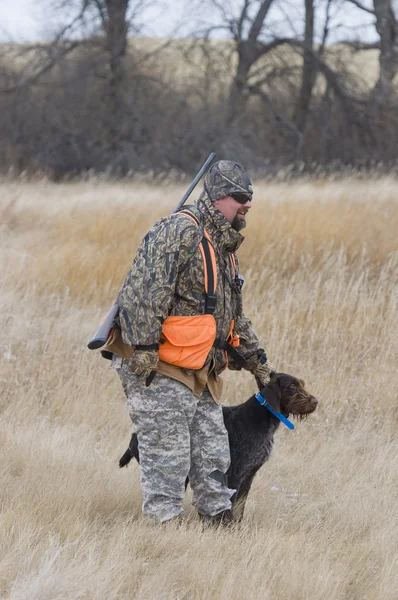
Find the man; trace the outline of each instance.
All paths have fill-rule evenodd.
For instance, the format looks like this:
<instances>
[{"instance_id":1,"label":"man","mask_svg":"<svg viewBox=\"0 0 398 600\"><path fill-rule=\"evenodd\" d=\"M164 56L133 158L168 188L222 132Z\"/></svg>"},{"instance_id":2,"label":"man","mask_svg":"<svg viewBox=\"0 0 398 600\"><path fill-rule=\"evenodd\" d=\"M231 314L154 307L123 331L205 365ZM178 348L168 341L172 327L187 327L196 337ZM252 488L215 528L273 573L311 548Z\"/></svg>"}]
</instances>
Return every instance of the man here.
<instances>
[{"instance_id":1,"label":"man","mask_svg":"<svg viewBox=\"0 0 398 600\"><path fill-rule=\"evenodd\" d=\"M251 372L261 387L269 381L270 368L263 350L259 348L259 342L242 310L241 286L234 254L244 239L239 232L246 226L246 216L251 208L253 189L249 178L241 166L235 162L225 160L214 163L205 176L204 190L192 211L194 218L178 213L159 220L147 234L139 247L134 261L123 285L119 299L119 321L124 344L135 349L128 358L113 357L113 368L117 369L127 397L127 404L139 443L141 484L143 496L143 512L161 523L181 515L187 475L193 492L193 502L202 518L211 523L229 522L232 518L230 498L235 492L209 475L215 472L226 473L230 460L228 436L224 426L221 406L217 402L221 393L220 373L227 367L238 370L243 367ZM183 368L159 359L163 340L162 328L169 317L202 315L211 311L214 318L217 342L204 357L204 364L197 370ZM215 255L217 283L215 292L216 300L210 311L206 308L205 278L209 276L199 244L205 230L209 236ZM225 349L233 336L241 343L229 357ZM195 344L195 332L189 340L185 335L186 344Z\"/></svg>"}]
</instances>

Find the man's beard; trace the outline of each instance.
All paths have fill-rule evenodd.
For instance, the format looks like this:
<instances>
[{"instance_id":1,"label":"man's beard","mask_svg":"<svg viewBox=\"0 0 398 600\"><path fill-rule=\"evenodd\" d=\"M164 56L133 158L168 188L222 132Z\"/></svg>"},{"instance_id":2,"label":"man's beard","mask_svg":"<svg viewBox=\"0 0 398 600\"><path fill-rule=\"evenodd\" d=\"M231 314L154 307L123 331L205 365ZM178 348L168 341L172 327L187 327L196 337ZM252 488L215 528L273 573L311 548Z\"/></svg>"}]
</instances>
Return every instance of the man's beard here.
<instances>
[{"instance_id":1,"label":"man's beard","mask_svg":"<svg viewBox=\"0 0 398 600\"><path fill-rule=\"evenodd\" d=\"M240 219L239 220L238 215L236 215L231 224L231 226L234 230L238 232L244 228L246 227L246 220L244 219Z\"/></svg>"}]
</instances>

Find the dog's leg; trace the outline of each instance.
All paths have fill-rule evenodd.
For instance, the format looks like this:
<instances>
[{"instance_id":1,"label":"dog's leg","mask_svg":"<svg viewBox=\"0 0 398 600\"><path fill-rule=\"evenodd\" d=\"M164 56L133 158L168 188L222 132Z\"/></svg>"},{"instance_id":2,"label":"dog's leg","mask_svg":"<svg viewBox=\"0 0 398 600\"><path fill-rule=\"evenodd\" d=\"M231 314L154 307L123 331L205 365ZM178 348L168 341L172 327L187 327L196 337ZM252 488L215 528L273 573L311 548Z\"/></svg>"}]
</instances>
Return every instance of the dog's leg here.
<instances>
[{"instance_id":1,"label":"dog's leg","mask_svg":"<svg viewBox=\"0 0 398 600\"><path fill-rule=\"evenodd\" d=\"M233 499L233 512L236 522L240 523L243 519L245 506L248 495L254 478L254 474L246 478L241 484L238 489L237 493Z\"/></svg>"}]
</instances>

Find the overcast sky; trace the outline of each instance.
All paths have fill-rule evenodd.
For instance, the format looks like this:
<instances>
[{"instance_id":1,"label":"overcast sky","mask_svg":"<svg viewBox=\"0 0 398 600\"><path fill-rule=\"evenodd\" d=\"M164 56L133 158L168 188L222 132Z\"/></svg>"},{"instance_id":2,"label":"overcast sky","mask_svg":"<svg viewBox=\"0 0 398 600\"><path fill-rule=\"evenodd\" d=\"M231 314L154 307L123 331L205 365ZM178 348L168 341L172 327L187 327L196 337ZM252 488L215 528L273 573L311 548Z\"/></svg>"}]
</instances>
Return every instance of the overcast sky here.
<instances>
[{"instance_id":1,"label":"overcast sky","mask_svg":"<svg viewBox=\"0 0 398 600\"><path fill-rule=\"evenodd\" d=\"M51 0L0 0L0 39L4 40L11 37L14 41L35 41L44 37L49 22L46 18L50 11L46 10L46 5L49 6ZM161 36L168 35L173 29L176 23L183 18L185 13L184 8L185 4L184 0L167 0L163 3L163 7L156 10L147 11L148 25L148 34Z\"/></svg>"},{"instance_id":2,"label":"overcast sky","mask_svg":"<svg viewBox=\"0 0 398 600\"><path fill-rule=\"evenodd\" d=\"M46 8L51 0L0 0L0 40L29 41L44 39L51 30L50 11ZM145 15L145 28L143 33L152 36L167 36L171 34L179 22L183 21L187 24L179 29L181 36L188 31L187 26L192 30L196 21L186 7L192 5L192 0L188 5L187 0L160 0L158 7L147 11ZM373 17L356 9L348 4L344 4L340 1L335 4L340 6L335 22L341 24L333 35L332 41L356 36L360 27L360 37L369 41L375 38L374 28L365 28L366 23L372 22ZM290 17L292 22L299 17L290 11L284 14L275 6L276 21L279 23L278 28L282 31ZM220 17L207 11L202 11L202 18L209 23L217 24L221 22ZM231 5L238 7L242 5L242 0L229 0ZM364 4L371 6L371 0L363 0ZM295 3L302 9L303 1ZM228 0L225 0L224 5L228 4ZM284 6L283 1L280 6Z\"/></svg>"}]
</instances>

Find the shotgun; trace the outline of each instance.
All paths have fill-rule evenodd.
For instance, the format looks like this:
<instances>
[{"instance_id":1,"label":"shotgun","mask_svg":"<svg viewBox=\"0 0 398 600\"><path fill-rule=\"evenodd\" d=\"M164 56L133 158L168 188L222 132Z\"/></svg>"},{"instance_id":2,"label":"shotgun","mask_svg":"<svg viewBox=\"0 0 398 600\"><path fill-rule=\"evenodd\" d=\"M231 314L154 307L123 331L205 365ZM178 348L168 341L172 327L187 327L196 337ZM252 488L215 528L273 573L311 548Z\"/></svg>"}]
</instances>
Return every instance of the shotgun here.
<instances>
[{"instance_id":1,"label":"shotgun","mask_svg":"<svg viewBox=\"0 0 398 600\"><path fill-rule=\"evenodd\" d=\"M98 349L105 345L107 340L115 318L117 315L119 308L119 295L111 308L102 320L97 330L86 346L91 350ZM215 153L211 153L200 169L187 190L175 209L173 210L173 214L180 210L202 177L206 172L216 155Z\"/></svg>"}]
</instances>

